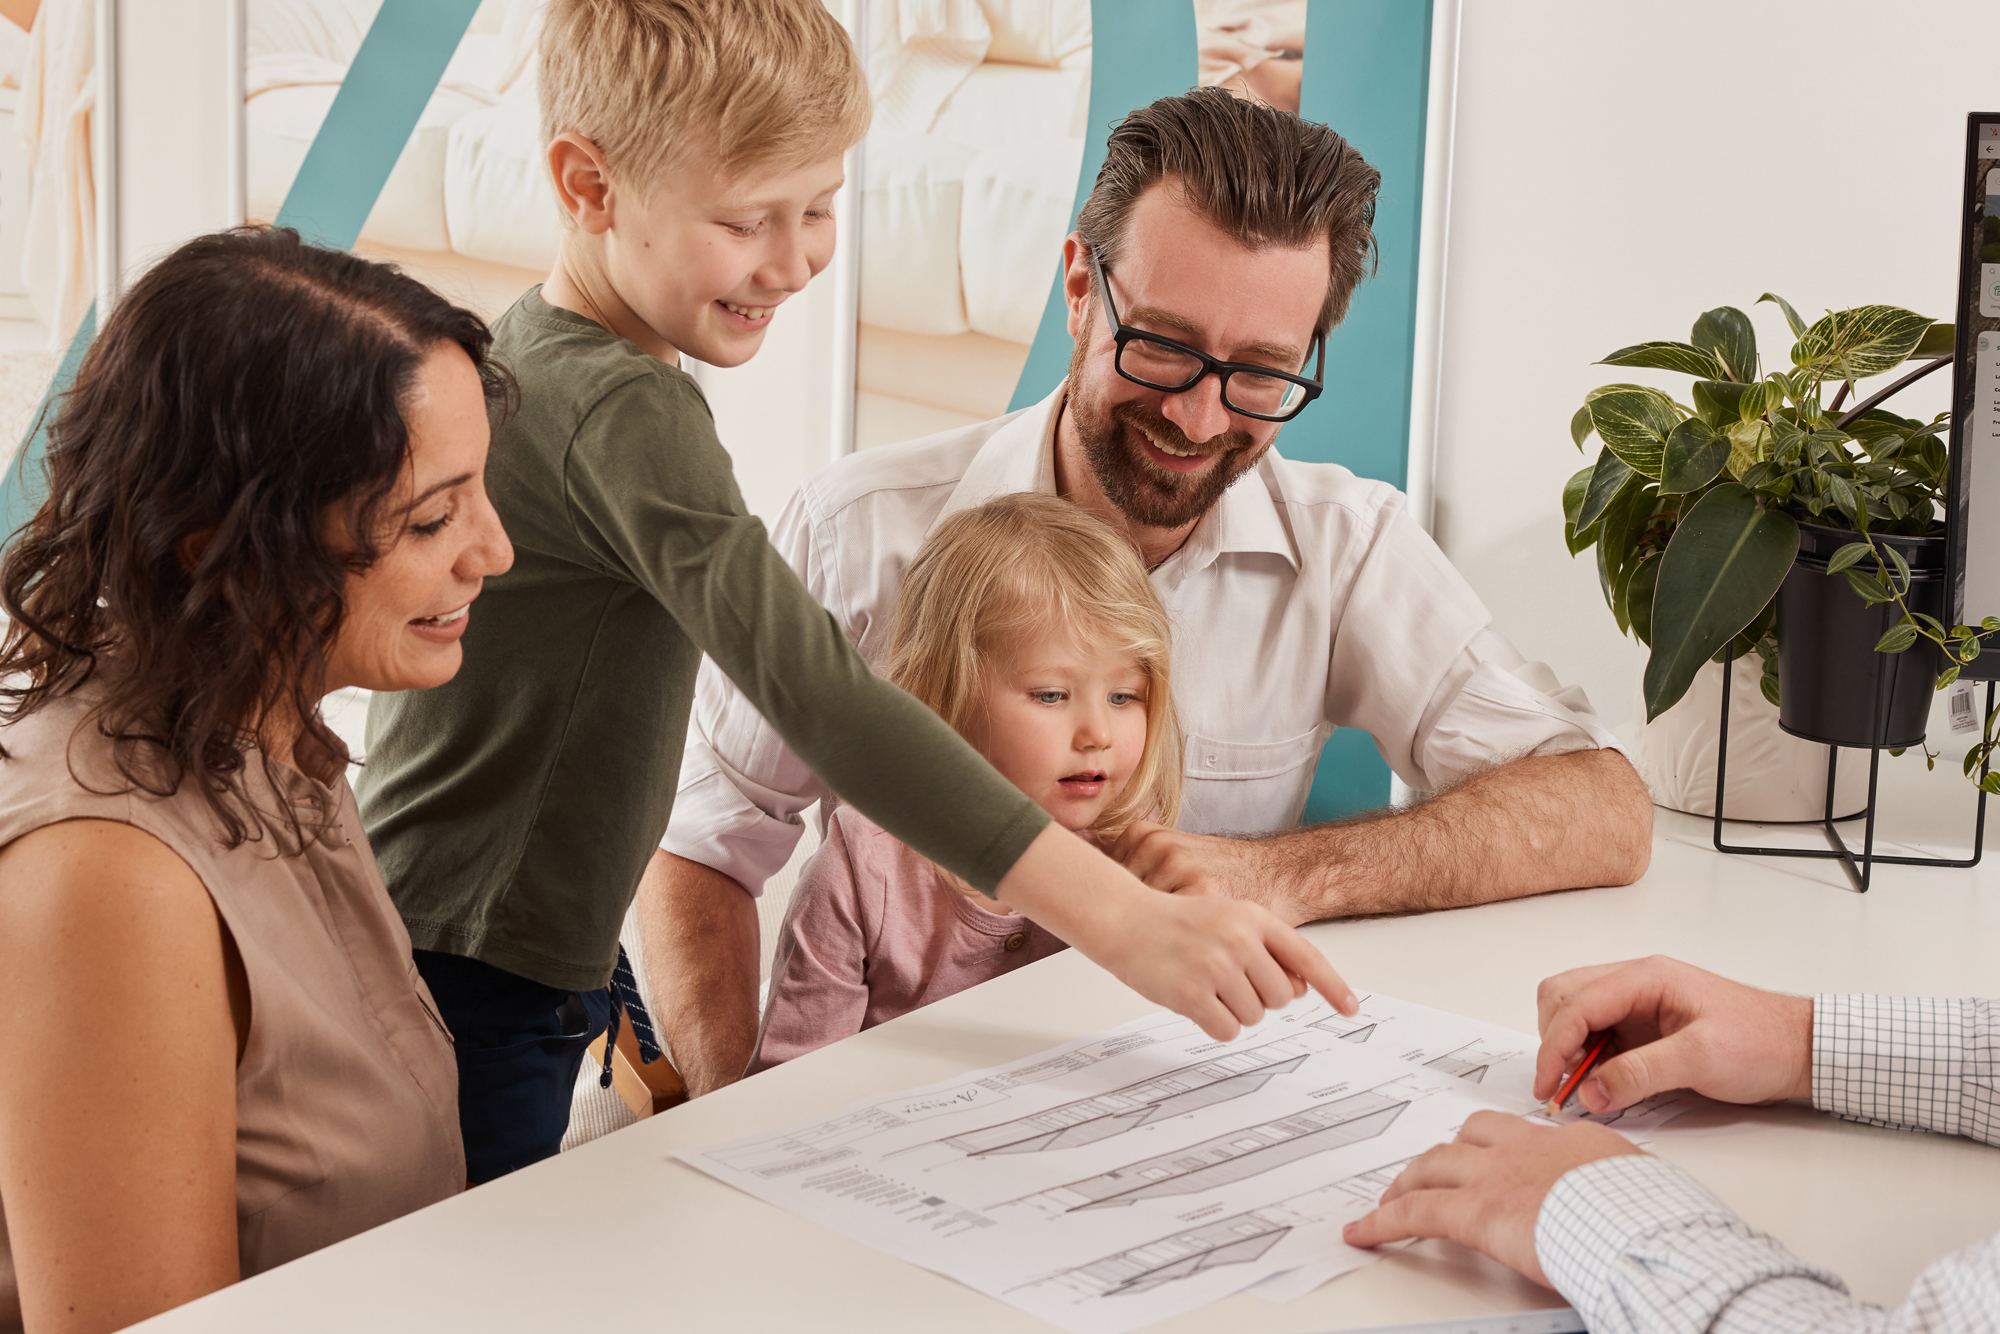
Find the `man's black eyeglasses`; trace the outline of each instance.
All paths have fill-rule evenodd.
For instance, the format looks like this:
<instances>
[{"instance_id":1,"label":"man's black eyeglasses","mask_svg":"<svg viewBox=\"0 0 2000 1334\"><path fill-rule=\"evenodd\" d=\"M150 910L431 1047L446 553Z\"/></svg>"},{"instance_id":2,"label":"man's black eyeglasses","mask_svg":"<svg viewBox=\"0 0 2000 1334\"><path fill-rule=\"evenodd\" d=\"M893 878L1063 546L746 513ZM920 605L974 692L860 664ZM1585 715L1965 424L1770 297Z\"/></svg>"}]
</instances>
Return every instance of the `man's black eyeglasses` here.
<instances>
[{"instance_id":1,"label":"man's black eyeglasses","mask_svg":"<svg viewBox=\"0 0 2000 1334\"><path fill-rule=\"evenodd\" d=\"M1220 361L1186 344L1124 325L1118 317L1100 261L1093 250L1091 262L1116 345L1114 366L1122 377L1141 386L1169 393L1186 392L1211 373L1220 379L1222 400L1229 411L1261 420L1285 423L1297 415L1323 391L1325 337L1316 335L1318 358L1312 379L1259 365Z\"/></svg>"}]
</instances>

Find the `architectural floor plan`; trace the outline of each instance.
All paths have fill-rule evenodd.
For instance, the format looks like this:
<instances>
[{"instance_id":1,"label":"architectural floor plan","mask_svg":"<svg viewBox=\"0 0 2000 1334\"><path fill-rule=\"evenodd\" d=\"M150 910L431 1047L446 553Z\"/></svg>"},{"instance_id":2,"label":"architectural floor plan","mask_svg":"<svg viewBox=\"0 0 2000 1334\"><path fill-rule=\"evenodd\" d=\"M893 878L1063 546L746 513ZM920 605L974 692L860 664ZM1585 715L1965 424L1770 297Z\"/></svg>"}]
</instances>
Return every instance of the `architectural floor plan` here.
<instances>
[{"instance_id":1,"label":"architectural floor plan","mask_svg":"<svg viewBox=\"0 0 2000 1334\"><path fill-rule=\"evenodd\" d=\"M1311 996L1224 1045L1167 1012L949 1083L872 1100L783 1130L679 1155L693 1166L772 1203L1078 1332L1117 1334L1245 1289L1283 1301L1379 1256L1344 1246L1340 1226L1367 1211L1412 1157L1450 1138L1470 1113L1486 1107L1531 1115L1534 1038L1379 995L1348 1019ZM1670 1098L1619 1117L1614 1128L1638 1136L1683 1111L1692 1099Z\"/></svg>"}]
</instances>

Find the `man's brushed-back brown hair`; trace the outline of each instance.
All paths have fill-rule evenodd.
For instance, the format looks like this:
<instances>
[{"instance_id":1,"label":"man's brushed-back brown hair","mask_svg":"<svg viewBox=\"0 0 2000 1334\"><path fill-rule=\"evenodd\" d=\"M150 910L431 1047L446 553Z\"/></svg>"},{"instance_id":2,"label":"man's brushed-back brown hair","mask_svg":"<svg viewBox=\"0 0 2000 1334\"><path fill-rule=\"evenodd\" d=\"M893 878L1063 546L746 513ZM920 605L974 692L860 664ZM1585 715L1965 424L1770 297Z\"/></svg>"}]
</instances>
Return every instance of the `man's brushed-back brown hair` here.
<instances>
[{"instance_id":1,"label":"man's brushed-back brown hair","mask_svg":"<svg viewBox=\"0 0 2000 1334\"><path fill-rule=\"evenodd\" d=\"M1314 332L1323 335L1343 320L1355 287L1373 270L1377 251L1372 226L1380 175L1339 135L1326 126L1211 86L1158 100L1127 115L1110 137L1106 159L1077 223L1078 234L1108 269L1114 267L1126 239L1130 212L1147 189L1171 177L1193 210L1248 248L1328 246L1331 265L1328 289Z\"/></svg>"},{"instance_id":2,"label":"man's brushed-back brown hair","mask_svg":"<svg viewBox=\"0 0 2000 1334\"><path fill-rule=\"evenodd\" d=\"M552 0L543 21L538 82L543 143L570 131L593 141L611 169L644 195L693 152L709 153L724 171L736 176L759 169L786 170L841 153L865 134L871 109L863 68L845 31L819 0Z\"/></svg>"}]
</instances>

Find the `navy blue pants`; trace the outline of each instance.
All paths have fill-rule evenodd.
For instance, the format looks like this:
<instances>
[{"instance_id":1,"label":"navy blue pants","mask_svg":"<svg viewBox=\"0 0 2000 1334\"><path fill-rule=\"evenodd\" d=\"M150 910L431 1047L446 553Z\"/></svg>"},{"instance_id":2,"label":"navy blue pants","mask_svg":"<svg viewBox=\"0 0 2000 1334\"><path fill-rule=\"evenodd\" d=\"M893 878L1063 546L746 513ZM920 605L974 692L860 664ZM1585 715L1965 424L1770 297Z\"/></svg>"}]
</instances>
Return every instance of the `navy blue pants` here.
<instances>
[{"instance_id":1,"label":"navy blue pants","mask_svg":"<svg viewBox=\"0 0 2000 1334\"><path fill-rule=\"evenodd\" d=\"M557 1154L567 1129L574 1090L588 1046L608 1028L611 1004L608 989L578 993L556 989L471 958L416 949L414 959L454 1037L459 1079L459 1107L469 1183L480 1184Z\"/></svg>"}]
</instances>

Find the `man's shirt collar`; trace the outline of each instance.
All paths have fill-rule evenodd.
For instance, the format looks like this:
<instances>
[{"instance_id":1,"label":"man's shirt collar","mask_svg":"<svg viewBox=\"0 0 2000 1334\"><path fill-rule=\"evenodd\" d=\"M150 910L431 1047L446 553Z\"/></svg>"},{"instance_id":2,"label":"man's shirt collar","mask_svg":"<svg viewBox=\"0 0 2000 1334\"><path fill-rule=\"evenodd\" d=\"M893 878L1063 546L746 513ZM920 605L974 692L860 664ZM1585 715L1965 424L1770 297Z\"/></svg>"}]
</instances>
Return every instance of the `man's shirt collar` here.
<instances>
[{"instance_id":1,"label":"man's shirt collar","mask_svg":"<svg viewBox=\"0 0 2000 1334\"><path fill-rule=\"evenodd\" d=\"M1290 532L1273 496L1280 485L1272 464L1277 457L1274 445L1250 472L1236 481L1200 520L1182 548L1159 567L1172 584L1206 568L1222 555L1244 553L1276 554L1299 568L1299 557ZM1055 434L1067 382L1041 401L1021 411L994 432L980 448L932 526L955 513L978 506L1003 495L1021 493L1055 494Z\"/></svg>"}]
</instances>

